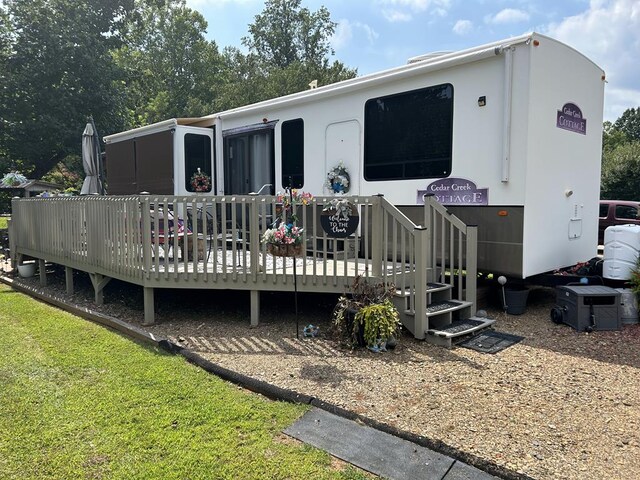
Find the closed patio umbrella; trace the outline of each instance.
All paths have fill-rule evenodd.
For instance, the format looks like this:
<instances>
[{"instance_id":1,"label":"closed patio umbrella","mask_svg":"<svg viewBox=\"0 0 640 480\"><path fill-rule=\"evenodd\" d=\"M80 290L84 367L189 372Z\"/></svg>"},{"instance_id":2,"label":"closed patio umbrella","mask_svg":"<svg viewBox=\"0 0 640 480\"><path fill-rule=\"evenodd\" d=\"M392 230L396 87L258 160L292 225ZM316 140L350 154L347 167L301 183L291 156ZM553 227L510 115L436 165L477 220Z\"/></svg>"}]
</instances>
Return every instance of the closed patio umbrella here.
<instances>
[{"instance_id":1,"label":"closed patio umbrella","mask_svg":"<svg viewBox=\"0 0 640 480\"><path fill-rule=\"evenodd\" d=\"M103 188L100 176L99 155L100 155L96 132L91 120L86 126L82 138L82 151L83 167L86 175L81 190L81 195L94 194L103 194Z\"/></svg>"}]
</instances>

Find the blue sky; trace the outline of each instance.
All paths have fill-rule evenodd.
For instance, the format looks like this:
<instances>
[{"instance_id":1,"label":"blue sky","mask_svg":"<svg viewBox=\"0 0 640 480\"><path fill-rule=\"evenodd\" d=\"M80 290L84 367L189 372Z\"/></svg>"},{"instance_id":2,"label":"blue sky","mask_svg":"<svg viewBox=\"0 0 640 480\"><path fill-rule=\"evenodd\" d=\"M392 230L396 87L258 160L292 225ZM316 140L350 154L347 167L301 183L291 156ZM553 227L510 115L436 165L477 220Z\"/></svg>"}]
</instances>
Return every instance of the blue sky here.
<instances>
[{"instance_id":1,"label":"blue sky","mask_svg":"<svg viewBox=\"0 0 640 480\"><path fill-rule=\"evenodd\" d=\"M640 106L640 0L481 0L473 1L451 0L302 0L302 5L313 11L324 5L330 11L332 20L339 23L332 41L336 58L362 75L404 64L410 57L434 51L453 51L480 45L533 31L548 35L572 46L587 56L605 70L608 81L605 91L605 120L615 121L625 109ZM208 37L216 41L219 47L232 46L241 47L241 38L247 35L247 27L264 8L264 0L187 0L188 6L202 13L209 23Z\"/></svg>"}]
</instances>

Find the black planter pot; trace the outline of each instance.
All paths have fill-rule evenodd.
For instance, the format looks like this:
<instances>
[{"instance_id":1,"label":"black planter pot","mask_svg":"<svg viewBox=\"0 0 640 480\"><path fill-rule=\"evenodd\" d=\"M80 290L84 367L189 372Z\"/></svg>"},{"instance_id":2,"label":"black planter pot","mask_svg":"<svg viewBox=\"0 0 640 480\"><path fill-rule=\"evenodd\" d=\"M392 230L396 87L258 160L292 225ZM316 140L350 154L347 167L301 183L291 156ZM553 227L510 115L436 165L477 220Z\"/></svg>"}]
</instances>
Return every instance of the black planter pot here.
<instances>
[{"instance_id":1,"label":"black planter pot","mask_svg":"<svg viewBox=\"0 0 640 480\"><path fill-rule=\"evenodd\" d=\"M347 330L351 337L353 330L355 320L355 316L358 310L349 308L345 312L345 317ZM366 343L364 337L364 325L359 323L358 330L353 338L359 347L365 347Z\"/></svg>"}]
</instances>

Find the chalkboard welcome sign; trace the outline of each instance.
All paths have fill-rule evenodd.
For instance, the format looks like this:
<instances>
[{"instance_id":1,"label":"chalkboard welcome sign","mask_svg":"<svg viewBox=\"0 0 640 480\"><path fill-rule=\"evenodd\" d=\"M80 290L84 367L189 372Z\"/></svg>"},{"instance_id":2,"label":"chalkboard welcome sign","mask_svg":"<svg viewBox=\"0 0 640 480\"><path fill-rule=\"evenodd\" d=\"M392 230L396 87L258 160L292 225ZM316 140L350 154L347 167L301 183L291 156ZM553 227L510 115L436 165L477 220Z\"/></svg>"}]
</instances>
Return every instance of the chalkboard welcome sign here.
<instances>
[{"instance_id":1,"label":"chalkboard welcome sign","mask_svg":"<svg viewBox=\"0 0 640 480\"><path fill-rule=\"evenodd\" d=\"M332 238L345 238L351 235L356 231L359 224L359 215L357 209L345 200L334 202L323 211L320 217L320 223L325 233Z\"/></svg>"}]
</instances>

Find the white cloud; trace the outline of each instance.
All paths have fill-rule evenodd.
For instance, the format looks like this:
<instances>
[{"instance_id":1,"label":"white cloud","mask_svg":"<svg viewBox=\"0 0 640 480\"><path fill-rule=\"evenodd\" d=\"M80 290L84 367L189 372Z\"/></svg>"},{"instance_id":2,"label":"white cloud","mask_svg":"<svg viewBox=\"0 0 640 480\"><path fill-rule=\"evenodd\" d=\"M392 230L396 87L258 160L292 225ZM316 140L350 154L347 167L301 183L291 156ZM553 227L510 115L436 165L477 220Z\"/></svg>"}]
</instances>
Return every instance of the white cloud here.
<instances>
[{"instance_id":1,"label":"white cloud","mask_svg":"<svg viewBox=\"0 0 640 480\"><path fill-rule=\"evenodd\" d=\"M406 13L396 10L391 10L383 9L382 12L383 16L391 23L400 22L406 22L412 20L412 14Z\"/></svg>"},{"instance_id":2,"label":"white cloud","mask_svg":"<svg viewBox=\"0 0 640 480\"><path fill-rule=\"evenodd\" d=\"M467 20L458 20L454 25L452 29L452 31L458 35L464 35L470 32L473 28L473 24L471 21Z\"/></svg>"},{"instance_id":3,"label":"white cloud","mask_svg":"<svg viewBox=\"0 0 640 480\"><path fill-rule=\"evenodd\" d=\"M379 35L374 29L367 24L360 22L351 22L347 19L341 19L338 23L336 30L331 40L332 47L336 50L346 47L352 40L354 36L354 29L364 34L369 44L373 44Z\"/></svg>"},{"instance_id":4,"label":"white cloud","mask_svg":"<svg viewBox=\"0 0 640 480\"><path fill-rule=\"evenodd\" d=\"M519 22L528 21L530 17L529 13L523 10L514 9L510 8L507 8L502 10L493 16L489 15L485 18L486 23L499 24L515 23Z\"/></svg>"},{"instance_id":5,"label":"white cloud","mask_svg":"<svg viewBox=\"0 0 640 480\"><path fill-rule=\"evenodd\" d=\"M383 7L381 11L383 15L389 22L410 21L415 13L420 13L428 11L433 14L440 16L446 16L451 5L451 0L377 0L377 3Z\"/></svg>"},{"instance_id":6,"label":"white cloud","mask_svg":"<svg viewBox=\"0 0 640 480\"><path fill-rule=\"evenodd\" d=\"M605 70L608 82L605 88L605 119L614 120L627 108L640 106L640 31L640 3L636 0L592 0L587 10L580 14L566 18L560 22L549 24L543 32L577 49Z\"/></svg>"}]
</instances>

